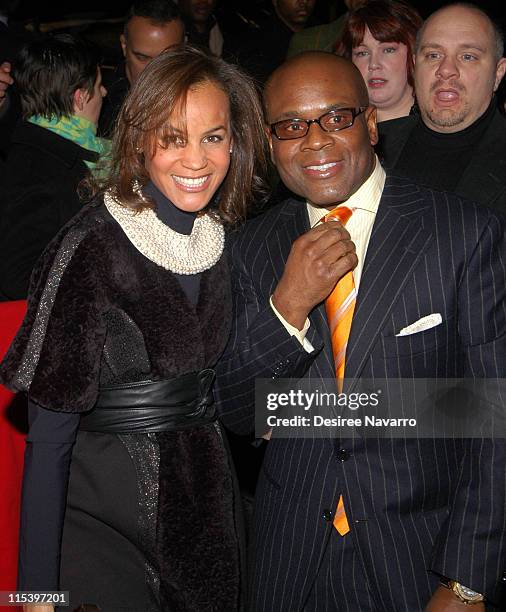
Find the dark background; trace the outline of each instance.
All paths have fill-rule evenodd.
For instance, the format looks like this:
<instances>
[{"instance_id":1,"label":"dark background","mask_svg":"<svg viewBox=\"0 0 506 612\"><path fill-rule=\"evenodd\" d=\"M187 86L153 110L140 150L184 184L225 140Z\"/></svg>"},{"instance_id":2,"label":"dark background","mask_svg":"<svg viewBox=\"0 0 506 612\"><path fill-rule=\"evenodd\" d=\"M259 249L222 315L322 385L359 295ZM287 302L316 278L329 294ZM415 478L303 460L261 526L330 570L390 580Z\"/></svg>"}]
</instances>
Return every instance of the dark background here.
<instances>
[{"instance_id":1,"label":"dark background","mask_svg":"<svg viewBox=\"0 0 506 612\"><path fill-rule=\"evenodd\" d=\"M38 0L0 0L0 6L10 6L11 20L35 30L44 31L60 27L59 21L72 22L71 31L77 31L97 44L102 49L104 64L114 64L122 58L118 39L122 29L122 22L132 0L118 0L108 3L98 0L89 0L85 2L49 3L42 3ZM270 0L218 0L217 14L226 38L227 33L237 36L243 28L247 28L246 22L255 22L273 8ZM317 0L314 16L323 23L330 21L346 11L346 7L343 0ZM483 0L474 3L491 13L494 18L505 27L506 21L503 15L502 4L496 0ZM447 2L439 0L412 0L411 4L417 8L423 18Z\"/></svg>"},{"instance_id":2,"label":"dark background","mask_svg":"<svg viewBox=\"0 0 506 612\"><path fill-rule=\"evenodd\" d=\"M42 20L53 20L60 19L63 15L71 16L95 13L104 16L120 16L125 13L131 3L127 0L116 0L108 3L98 0L90 0L80 5L76 2L67 4L68 8L62 8L66 4L42 5L40 0L21 0L13 4L17 4L15 11L15 16L25 20L38 17ZM221 11L240 11L246 14L252 13L271 4L269 0L220 0L218 4ZM326 15L337 10L338 14L345 12L346 8L343 0L317 0L316 9L318 16L324 19ZM415 0L410 3L417 8L424 18L437 8L447 3L440 0ZM491 11L495 11L500 19L501 2L492 0L479 0L474 4Z\"/></svg>"}]
</instances>

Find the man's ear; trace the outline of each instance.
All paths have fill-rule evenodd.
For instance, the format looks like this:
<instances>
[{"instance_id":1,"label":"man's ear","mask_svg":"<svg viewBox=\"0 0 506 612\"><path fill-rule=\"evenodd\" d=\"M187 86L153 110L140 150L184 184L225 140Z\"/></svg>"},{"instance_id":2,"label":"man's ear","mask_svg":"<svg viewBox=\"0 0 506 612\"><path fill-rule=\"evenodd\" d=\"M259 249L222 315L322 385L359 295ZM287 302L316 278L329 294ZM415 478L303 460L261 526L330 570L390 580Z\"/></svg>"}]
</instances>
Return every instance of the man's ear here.
<instances>
[{"instance_id":1,"label":"man's ear","mask_svg":"<svg viewBox=\"0 0 506 612\"><path fill-rule=\"evenodd\" d=\"M84 107L84 105L83 90L79 89L76 89L73 95L73 103L74 111L82 111Z\"/></svg>"},{"instance_id":2,"label":"man's ear","mask_svg":"<svg viewBox=\"0 0 506 612\"><path fill-rule=\"evenodd\" d=\"M127 43L125 35L122 33L120 36L120 42L122 50L123 56L126 57L126 47Z\"/></svg>"},{"instance_id":3,"label":"man's ear","mask_svg":"<svg viewBox=\"0 0 506 612\"><path fill-rule=\"evenodd\" d=\"M84 108L90 97L89 92L85 89L76 89L73 95L73 106L74 114L78 114L82 112Z\"/></svg>"},{"instance_id":4,"label":"man's ear","mask_svg":"<svg viewBox=\"0 0 506 612\"><path fill-rule=\"evenodd\" d=\"M272 140L273 138L272 133L269 126L265 124L264 129L265 133L267 137L269 149L270 157L273 164L276 165L276 162L274 157L273 150Z\"/></svg>"},{"instance_id":5,"label":"man's ear","mask_svg":"<svg viewBox=\"0 0 506 612\"><path fill-rule=\"evenodd\" d=\"M497 90L505 74L506 70L506 58L501 58L497 64L496 69L495 81L494 88L494 92Z\"/></svg>"},{"instance_id":6,"label":"man's ear","mask_svg":"<svg viewBox=\"0 0 506 612\"><path fill-rule=\"evenodd\" d=\"M369 105L365 112L365 117L371 145L374 146L377 144L378 140L377 115L377 110L375 106Z\"/></svg>"}]
</instances>

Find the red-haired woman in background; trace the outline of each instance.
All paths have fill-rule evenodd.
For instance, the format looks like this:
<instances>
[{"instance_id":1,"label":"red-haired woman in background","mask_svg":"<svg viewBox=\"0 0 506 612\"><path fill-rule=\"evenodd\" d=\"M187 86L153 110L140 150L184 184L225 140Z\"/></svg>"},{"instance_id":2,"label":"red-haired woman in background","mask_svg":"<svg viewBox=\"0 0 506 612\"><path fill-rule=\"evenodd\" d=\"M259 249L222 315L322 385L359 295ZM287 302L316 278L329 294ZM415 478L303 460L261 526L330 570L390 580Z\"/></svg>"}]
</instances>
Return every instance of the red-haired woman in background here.
<instances>
[{"instance_id":1,"label":"red-haired woman in background","mask_svg":"<svg viewBox=\"0 0 506 612\"><path fill-rule=\"evenodd\" d=\"M348 15L341 41L338 45L337 52L341 55L350 58L359 69L367 85L370 101L378 110L378 122L408 115L414 103L413 56L417 33L422 24L422 19L415 9L403 2L395 0L372 0L366 4L352 11Z\"/></svg>"}]
</instances>

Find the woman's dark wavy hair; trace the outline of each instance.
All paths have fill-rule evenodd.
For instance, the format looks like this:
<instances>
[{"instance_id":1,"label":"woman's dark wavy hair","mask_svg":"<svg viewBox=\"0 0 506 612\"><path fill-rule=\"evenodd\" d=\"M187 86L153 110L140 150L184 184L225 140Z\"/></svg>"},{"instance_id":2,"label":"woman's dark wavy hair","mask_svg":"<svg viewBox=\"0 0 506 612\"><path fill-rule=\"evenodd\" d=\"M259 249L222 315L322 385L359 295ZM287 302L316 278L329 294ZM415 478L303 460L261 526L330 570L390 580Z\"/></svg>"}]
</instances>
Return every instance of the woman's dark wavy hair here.
<instances>
[{"instance_id":1,"label":"woman's dark wavy hair","mask_svg":"<svg viewBox=\"0 0 506 612\"><path fill-rule=\"evenodd\" d=\"M373 37L380 42L392 42L403 43L407 48L407 81L410 86L414 88L414 68L413 55L415 51L417 32L421 28L423 21L418 12L411 6L401 0L370 0L367 3L348 13L341 39L337 46L336 52L340 55L351 59L353 48L357 47L362 43L366 27L368 27Z\"/></svg>"},{"instance_id":2,"label":"woman's dark wavy hair","mask_svg":"<svg viewBox=\"0 0 506 612\"><path fill-rule=\"evenodd\" d=\"M74 94L77 89L84 89L93 96L99 61L98 56L90 44L72 34L60 33L49 34L23 45L17 57L13 74L21 99L23 118L27 118L33 115L40 115L46 118L68 116L73 113Z\"/></svg>"},{"instance_id":3,"label":"woman's dark wavy hair","mask_svg":"<svg viewBox=\"0 0 506 612\"><path fill-rule=\"evenodd\" d=\"M254 82L235 66L200 50L186 46L167 50L151 61L134 84L119 113L113 137L112 157L110 161L108 178L101 188L110 188L121 203L128 207L139 210L153 204L143 199L134 186L136 182L144 186L150 178L144 164L144 155L154 156L157 146L169 146L173 139L173 128L185 130L184 121L186 98L190 89L206 83L212 83L222 89L229 99L233 148L229 170L218 192L209 205L225 223L233 224L246 218L248 209L255 197L265 193L263 178L267 163L266 145L260 100Z\"/></svg>"}]
</instances>

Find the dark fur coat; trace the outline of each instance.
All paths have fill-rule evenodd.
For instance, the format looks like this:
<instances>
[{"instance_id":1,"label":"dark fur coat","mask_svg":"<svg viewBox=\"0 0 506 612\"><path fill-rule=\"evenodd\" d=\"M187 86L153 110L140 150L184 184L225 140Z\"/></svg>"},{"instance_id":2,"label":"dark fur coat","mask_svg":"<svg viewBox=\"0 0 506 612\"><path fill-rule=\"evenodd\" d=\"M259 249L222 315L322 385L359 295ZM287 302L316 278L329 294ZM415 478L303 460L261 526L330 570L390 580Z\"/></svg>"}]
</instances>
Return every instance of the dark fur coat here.
<instances>
[{"instance_id":1,"label":"dark fur coat","mask_svg":"<svg viewBox=\"0 0 506 612\"><path fill-rule=\"evenodd\" d=\"M202 274L199 299L196 309L189 303L176 277L149 260L134 248L118 224L99 202L84 209L52 242L34 270L26 318L1 367L0 376L2 383L16 391L29 391L30 398L42 407L71 412L84 412L93 408L100 383L112 384L135 380L159 380L214 366L227 341L231 320L230 284L225 256L212 268ZM107 364L109 344L118 333L124 334L125 348L134 353L126 364Z\"/></svg>"},{"instance_id":2,"label":"dark fur coat","mask_svg":"<svg viewBox=\"0 0 506 612\"><path fill-rule=\"evenodd\" d=\"M93 408L100 386L144 380L160 380L214 366L227 341L231 320L231 303L228 270L224 255L213 268L201 274L199 300L195 307L190 304L176 277L139 253L100 201L85 208L52 242L34 272L26 318L0 369L0 380L15 391L27 391L32 402L52 410L83 413ZM160 577L158 598L161 610L231 612L238 609L240 573L239 566L239 542L234 511L236 499L228 455L218 423L213 423L190 430L156 433L160 455L158 481L158 504L156 520L155 564Z\"/></svg>"}]
</instances>

